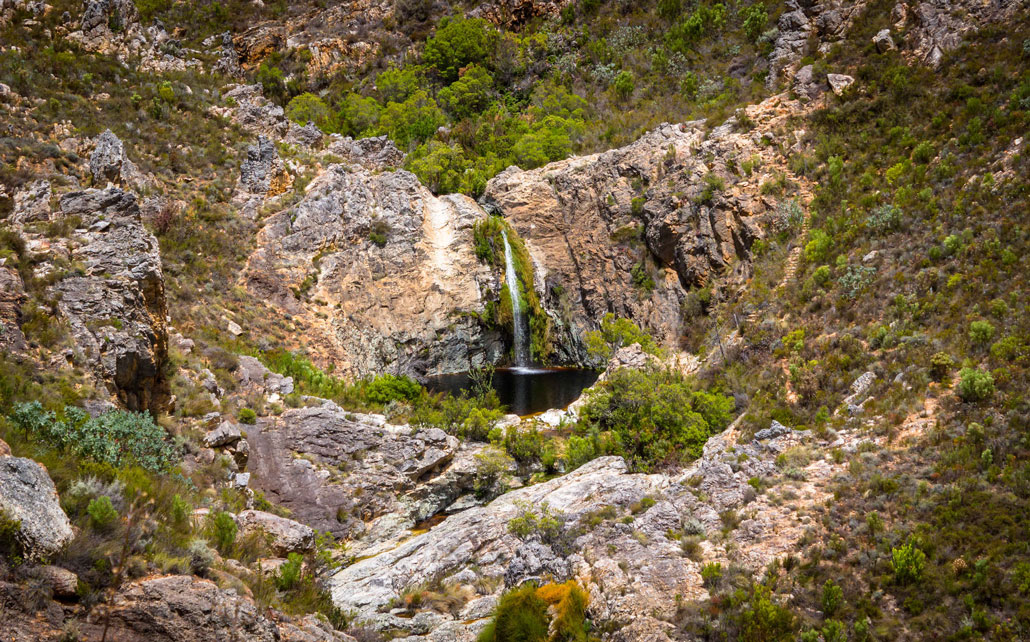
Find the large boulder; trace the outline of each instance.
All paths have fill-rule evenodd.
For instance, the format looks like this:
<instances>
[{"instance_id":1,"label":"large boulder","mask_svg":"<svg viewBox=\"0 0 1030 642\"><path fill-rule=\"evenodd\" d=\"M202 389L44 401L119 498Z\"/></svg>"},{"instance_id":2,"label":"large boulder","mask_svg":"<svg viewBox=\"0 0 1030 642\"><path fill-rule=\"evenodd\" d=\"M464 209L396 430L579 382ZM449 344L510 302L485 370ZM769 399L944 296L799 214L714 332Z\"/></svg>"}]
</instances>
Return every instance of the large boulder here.
<instances>
[{"instance_id":1,"label":"large boulder","mask_svg":"<svg viewBox=\"0 0 1030 642\"><path fill-rule=\"evenodd\" d=\"M310 527L295 521L266 512L257 510L246 510L237 515L241 534L246 535L257 532L268 536L269 543L276 554L284 556L293 552L301 553L310 550L314 544L314 532Z\"/></svg>"},{"instance_id":2,"label":"large boulder","mask_svg":"<svg viewBox=\"0 0 1030 642\"><path fill-rule=\"evenodd\" d=\"M73 252L73 259L82 263L85 270L58 281L52 288L59 296L58 310L69 322L78 355L113 394L130 409L164 410L168 397L167 383L164 372L167 355L166 303L160 255L156 238L144 228L135 195L116 188L68 193L60 200L60 209L64 216L79 215L84 229Z\"/></svg>"},{"instance_id":3,"label":"large boulder","mask_svg":"<svg viewBox=\"0 0 1030 642\"><path fill-rule=\"evenodd\" d=\"M74 534L68 518L61 508L55 486L44 467L29 459L0 455L0 509L8 519L19 522L18 539L27 555L34 559L49 557L57 553L72 540Z\"/></svg>"}]
</instances>

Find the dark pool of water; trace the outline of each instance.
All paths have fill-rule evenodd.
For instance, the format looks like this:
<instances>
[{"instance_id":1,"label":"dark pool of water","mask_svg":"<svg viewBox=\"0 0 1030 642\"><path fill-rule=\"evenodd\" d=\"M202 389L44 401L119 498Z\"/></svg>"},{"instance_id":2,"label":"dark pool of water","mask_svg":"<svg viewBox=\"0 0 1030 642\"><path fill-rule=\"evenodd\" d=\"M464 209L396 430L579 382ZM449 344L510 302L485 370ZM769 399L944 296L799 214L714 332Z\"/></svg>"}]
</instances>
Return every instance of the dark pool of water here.
<instances>
[{"instance_id":1,"label":"dark pool of water","mask_svg":"<svg viewBox=\"0 0 1030 642\"><path fill-rule=\"evenodd\" d=\"M495 370L493 384L502 404L508 407L508 412L520 415L534 414L555 408L564 408L580 396L583 390L593 384L599 376L599 371L569 368L554 369L548 368L513 368ZM471 382L466 372L429 378L425 385L431 392L448 392L454 394L469 389Z\"/></svg>"}]
</instances>

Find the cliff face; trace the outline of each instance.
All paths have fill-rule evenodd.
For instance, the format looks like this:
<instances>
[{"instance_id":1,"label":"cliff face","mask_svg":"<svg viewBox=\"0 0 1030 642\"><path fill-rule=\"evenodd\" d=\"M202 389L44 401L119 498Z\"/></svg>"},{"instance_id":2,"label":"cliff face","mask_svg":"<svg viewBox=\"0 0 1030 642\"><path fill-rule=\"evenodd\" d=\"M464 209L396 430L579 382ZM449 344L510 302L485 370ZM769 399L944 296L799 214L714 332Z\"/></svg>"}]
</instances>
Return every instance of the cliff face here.
<instances>
[{"instance_id":1,"label":"cliff face","mask_svg":"<svg viewBox=\"0 0 1030 642\"><path fill-rule=\"evenodd\" d=\"M460 195L435 197L410 172L390 171L347 146L352 164L329 165L309 186L302 201L267 219L243 279L251 292L278 305L306 328L306 343L356 375L387 371L418 375L463 371L472 365L503 360L508 328L490 330L482 320L489 300L497 301L503 275L476 260L471 226L491 213L505 217L525 242L533 262L535 287L553 327L554 362L576 364L590 362L581 338L608 312L635 320L676 350L682 330L682 303L690 289L743 283L750 275L750 246L763 235L780 199L762 195L761 185L778 173L786 177L789 171L769 144L788 116L803 108L781 95L748 109L746 130L734 118L707 134L701 123L662 126L626 147L599 154L560 161L529 172L513 166L490 181L480 204ZM746 172L739 168L745 161L757 168ZM329 150L343 150L342 143L333 143Z\"/></svg>"},{"instance_id":2,"label":"cliff face","mask_svg":"<svg viewBox=\"0 0 1030 642\"><path fill-rule=\"evenodd\" d=\"M250 292L276 303L311 331L311 342L335 359L343 370L360 376L385 371L421 374L458 371L499 358L500 344L476 320L494 276L474 257L471 226L484 213L471 199L461 196L434 197L412 174L403 171L378 173L333 164L311 183L304 198L297 205L271 216L259 236L257 252L251 257L244 278Z\"/></svg>"}]
</instances>

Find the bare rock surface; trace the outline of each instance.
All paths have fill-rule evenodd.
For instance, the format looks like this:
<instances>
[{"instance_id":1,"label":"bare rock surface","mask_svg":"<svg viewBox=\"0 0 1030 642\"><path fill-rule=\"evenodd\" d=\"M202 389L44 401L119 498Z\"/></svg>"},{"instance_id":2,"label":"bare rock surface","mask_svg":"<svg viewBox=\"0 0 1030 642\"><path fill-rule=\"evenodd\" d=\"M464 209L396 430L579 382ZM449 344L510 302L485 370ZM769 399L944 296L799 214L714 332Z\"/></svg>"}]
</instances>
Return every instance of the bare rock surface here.
<instances>
[{"instance_id":1,"label":"bare rock surface","mask_svg":"<svg viewBox=\"0 0 1030 642\"><path fill-rule=\"evenodd\" d=\"M23 283L19 274L16 270L5 266L0 268L0 348L16 352L24 351L27 346L25 338L19 326L21 304L25 303L26 297Z\"/></svg>"},{"instance_id":2,"label":"bare rock surface","mask_svg":"<svg viewBox=\"0 0 1030 642\"><path fill-rule=\"evenodd\" d=\"M51 184L48 180L42 179L33 182L14 193L14 208L11 218L11 222L17 224L50 220L50 200L53 194Z\"/></svg>"},{"instance_id":3,"label":"bare rock surface","mask_svg":"<svg viewBox=\"0 0 1030 642\"><path fill-rule=\"evenodd\" d=\"M67 193L60 201L62 216L80 216L85 231L77 238L72 257L84 265L83 274L68 276L52 286L60 296L59 311L69 322L77 350L93 372L121 402L131 409L162 409L168 398L163 368L167 355L166 304L162 269L157 240L143 226L135 196L116 188Z\"/></svg>"},{"instance_id":4,"label":"bare rock surface","mask_svg":"<svg viewBox=\"0 0 1030 642\"><path fill-rule=\"evenodd\" d=\"M305 524L341 537L367 537L358 547L369 546L380 539L393 537L445 508L471 486L475 470L459 452L458 440L437 429L415 430L406 426L393 426L372 416L351 414L328 402L321 406L288 410L273 422L261 421L247 429L250 446L249 471L254 475L250 484L276 503L290 510L293 517ZM376 519L384 520L377 528Z\"/></svg>"},{"instance_id":5,"label":"bare rock surface","mask_svg":"<svg viewBox=\"0 0 1030 642\"><path fill-rule=\"evenodd\" d=\"M361 376L387 371L416 375L462 371L495 358L500 347L495 348L474 316L485 306L484 290L497 289L497 276L479 262L473 253L472 224L485 215L473 200L461 195L435 197L407 171L375 173L362 168L352 171L343 165L331 165L307 187L307 196L292 208L269 217L258 238L259 249L250 257L243 279L250 292L280 306L310 330L312 352L332 358L343 372Z\"/></svg>"},{"instance_id":6,"label":"bare rock surface","mask_svg":"<svg viewBox=\"0 0 1030 642\"><path fill-rule=\"evenodd\" d=\"M43 466L29 459L9 456L0 456L0 508L8 518L20 522L17 537L29 558L41 558L50 556L58 552L73 539L71 524L61 507L54 483Z\"/></svg>"}]
</instances>

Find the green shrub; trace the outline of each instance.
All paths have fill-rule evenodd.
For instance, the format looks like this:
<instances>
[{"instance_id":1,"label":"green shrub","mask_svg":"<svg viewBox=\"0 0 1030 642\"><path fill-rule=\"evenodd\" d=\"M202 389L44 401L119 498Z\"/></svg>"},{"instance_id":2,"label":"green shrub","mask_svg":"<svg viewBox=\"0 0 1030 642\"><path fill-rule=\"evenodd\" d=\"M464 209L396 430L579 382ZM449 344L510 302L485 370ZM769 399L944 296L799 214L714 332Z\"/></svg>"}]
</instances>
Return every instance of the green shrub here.
<instances>
[{"instance_id":1,"label":"green shrub","mask_svg":"<svg viewBox=\"0 0 1030 642\"><path fill-rule=\"evenodd\" d=\"M962 368L959 373L958 392L959 396L963 401L970 402L984 401L994 395L995 388L994 378L991 373L975 368Z\"/></svg>"},{"instance_id":2,"label":"green shrub","mask_svg":"<svg viewBox=\"0 0 1030 642\"><path fill-rule=\"evenodd\" d=\"M891 562L896 582L903 585L915 583L921 580L926 563L926 555L910 541L900 547L893 547L891 553Z\"/></svg>"},{"instance_id":3,"label":"green shrub","mask_svg":"<svg viewBox=\"0 0 1030 642\"><path fill-rule=\"evenodd\" d=\"M488 107L493 93L493 79L486 69L478 65L472 65L461 70L459 79L439 92L438 98L442 106L459 119L473 116L481 112Z\"/></svg>"},{"instance_id":4,"label":"green shrub","mask_svg":"<svg viewBox=\"0 0 1030 642\"><path fill-rule=\"evenodd\" d=\"M995 328L990 322L981 320L971 322L969 332L969 336L973 343L982 346L987 345L993 339L995 332Z\"/></svg>"},{"instance_id":5,"label":"green shrub","mask_svg":"<svg viewBox=\"0 0 1030 642\"><path fill-rule=\"evenodd\" d=\"M253 409L249 408L241 408L238 413L238 419L242 424L252 425L256 423L257 415Z\"/></svg>"},{"instance_id":6,"label":"green shrub","mask_svg":"<svg viewBox=\"0 0 1030 642\"><path fill-rule=\"evenodd\" d=\"M667 460L697 458L710 435L720 431L728 425L734 404L732 399L720 394L693 390L687 380L676 372L653 369L642 370L620 369L611 374L601 385L590 390L581 415L585 421L603 431L611 431L614 451L624 456L635 470L648 470L654 465Z\"/></svg>"},{"instance_id":7,"label":"green shrub","mask_svg":"<svg viewBox=\"0 0 1030 642\"><path fill-rule=\"evenodd\" d=\"M491 56L497 36L496 30L485 20L478 18L467 18L458 16L442 18L435 33L426 42L423 52L423 59L426 65L436 70L442 79L447 82L452 82L458 78L460 70L474 63L483 63Z\"/></svg>"},{"instance_id":8,"label":"green shrub","mask_svg":"<svg viewBox=\"0 0 1030 642\"><path fill-rule=\"evenodd\" d=\"M807 262L812 263L820 263L825 261L829 254L832 244L830 236L824 231L820 229L812 229L809 234L809 240L804 249L804 256Z\"/></svg>"},{"instance_id":9,"label":"green shrub","mask_svg":"<svg viewBox=\"0 0 1030 642\"><path fill-rule=\"evenodd\" d=\"M911 156L912 161L919 164L925 164L932 160L936 154L935 150L932 144L927 141L923 141L916 146L913 150Z\"/></svg>"},{"instance_id":10,"label":"green shrub","mask_svg":"<svg viewBox=\"0 0 1030 642\"><path fill-rule=\"evenodd\" d=\"M486 626L478 637L476 642L534 642L548 640L549 625L548 606L544 600L537 596L536 587L530 582L520 587L509 591L501 596L493 618Z\"/></svg>"},{"instance_id":11,"label":"green shrub","mask_svg":"<svg viewBox=\"0 0 1030 642\"><path fill-rule=\"evenodd\" d=\"M823 587L821 599L822 610L825 617L830 617L838 612L844 601L843 590L831 580L827 580Z\"/></svg>"},{"instance_id":12,"label":"green shrub","mask_svg":"<svg viewBox=\"0 0 1030 642\"><path fill-rule=\"evenodd\" d=\"M633 74L627 71L621 71L616 77L613 83L613 87L617 96L624 100L630 97L633 93L635 89L635 83Z\"/></svg>"},{"instance_id":13,"label":"green shrub","mask_svg":"<svg viewBox=\"0 0 1030 642\"><path fill-rule=\"evenodd\" d=\"M723 575L723 568L721 563L717 562L709 562L702 566L700 573L705 587L711 589L715 587L721 579Z\"/></svg>"},{"instance_id":14,"label":"green shrub","mask_svg":"<svg viewBox=\"0 0 1030 642\"><path fill-rule=\"evenodd\" d=\"M164 430L154 423L149 414L117 410L107 412L97 417L91 417L78 407L65 407L63 420L53 413L45 411L39 402L17 404L9 419L15 428L50 448L61 451L67 450L81 457L116 466L138 465L152 472L165 472L178 461L178 451L166 441L167 436Z\"/></svg>"},{"instance_id":15,"label":"green shrub","mask_svg":"<svg viewBox=\"0 0 1030 642\"><path fill-rule=\"evenodd\" d=\"M744 32L748 39L753 42L758 40L759 36L764 32L768 22L768 15L763 3L758 3L744 8L741 14L743 21L743 26Z\"/></svg>"},{"instance_id":16,"label":"green shrub","mask_svg":"<svg viewBox=\"0 0 1030 642\"><path fill-rule=\"evenodd\" d=\"M401 375L395 375L386 373L378 376L369 383L366 390L366 396L371 403L385 405L393 401L414 401L422 395L423 389L421 385L409 377Z\"/></svg>"},{"instance_id":17,"label":"green shrub","mask_svg":"<svg viewBox=\"0 0 1030 642\"><path fill-rule=\"evenodd\" d=\"M931 377L936 381L944 381L949 375L951 370L954 365L954 361L951 356L944 352L937 352L931 357L930 370Z\"/></svg>"},{"instance_id":18,"label":"green shrub","mask_svg":"<svg viewBox=\"0 0 1030 642\"><path fill-rule=\"evenodd\" d=\"M190 562L190 570L194 575L205 576L212 565L214 564L216 557L215 551L202 539L192 539L187 546L187 551Z\"/></svg>"},{"instance_id":19,"label":"green shrub","mask_svg":"<svg viewBox=\"0 0 1030 642\"><path fill-rule=\"evenodd\" d=\"M602 319L599 330L589 331L584 336L584 341L590 354L608 360L621 347L631 345L635 343L640 345L642 350L649 354L660 356L662 352L652 336L640 328L631 320L623 318L617 318L611 313L606 313Z\"/></svg>"},{"instance_id":20,"label":"green shrub","mask_svg":"<svg viewBox=\"0 0 1030 642\"><path fill-rule=\"evenodd\" d=\"M288 554L287 561L281 565L275 577L275 582L276 586L279 590L286 591L290 590L297 585L301 577L303 561L303 557L298 553L292 552Z\"/></svg>"},{"instance_id":21,"label":"green shrub","mask_svg":"<svg viewBox=\"0 0 1030 642\"><path fill-rule=\"evenodd\" d=\"M93 527L99 530L106 530L112 526L119 517L118 513L113 506L111 499L106 495L92 499L87 506L87 512L90 517L90 521Z\"/></svg>"},{"instance_id":22,"label":"green shrub","mask_svg":"<svg viewBox=\"0 0 1030 642\"><path fill-rule=\"evenodd\" d=\"M216 548L224 555L229 555L234 547L238 529L237 524L232 514L224 511L215 514L210 518L209 527L209 532L214 541Z\"/></svg>"},{"instance_id":23,"label":"green shrub","mask_svg":"<svg viewBox=\"0 0 1030 642\"><path fill-rule=\"evenodd\" d=\"M1027 347L1020 338L1014 335L1010 335L996 342L991 346L990 351L991 356L996 359L1002 361L1013 361L1025 354L1027 351Z\"/></svg>"},{"instance_id":24,"label":"green shrub","mask_svg":"<svg viewBox=\"0 0 1030 642\"><path fill-rule=\"evenodd\" d=\"M328 106L319 96L309 93L303 93L291 99L285 109L287 117L291 120L301 125L305 125L309 122L313 122L317 126L324 131L331 131L335 129L335 125L332 121L332 114Z\"/></svg>"},{"instance_id":25,"label":"green shrub","mask_svg":"<svg viewBox=\"0 0 1030 642\"><path fill-rule=\"evenodd\" d=\"M885 204L879 206L872 210L866 220L867 227L876 234L884 234L896 230L900 227L901 219L901 210L892 204Z\"/></svg>"},{"instance_id":26,"label":"green shrub","mask_svg":"<svg viewBox=\"0 0 1030 642\"><path fill-rule=\"evenodd\" d=\"M552 510L546 502L540 505L539 509L524 502L515 502L518 509L517 515L508 522L508 531L520 539L524 540L534 536L539 537L542 542L549 544L559 542L564 530L565 516L562 512Z\"/></svg>"},{"instance_id":27,"label":"green shrub","mask_svg":"<svg viewBox=\"0 0 1030 642\"><path fill-rule=\"evenodd\" d=\"M822 265L813 272L813 281L820 286L825 286L830 280L832 275L830 267L827 265Z\"/></svg>"}]
</instances>

